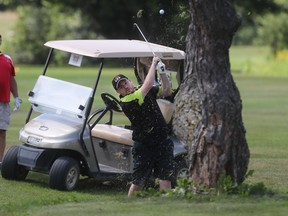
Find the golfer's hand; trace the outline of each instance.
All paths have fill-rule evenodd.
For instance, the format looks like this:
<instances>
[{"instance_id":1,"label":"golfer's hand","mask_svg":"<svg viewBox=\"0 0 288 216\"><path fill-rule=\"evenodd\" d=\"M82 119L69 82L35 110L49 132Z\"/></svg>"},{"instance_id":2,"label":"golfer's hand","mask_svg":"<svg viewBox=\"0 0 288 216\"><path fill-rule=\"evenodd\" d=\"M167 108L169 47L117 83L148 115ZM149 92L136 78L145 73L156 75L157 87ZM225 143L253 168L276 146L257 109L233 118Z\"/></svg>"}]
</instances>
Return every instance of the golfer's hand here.
<instances>
[{"instance_id":1,"label":"golfer's hand","mask_svg":"<svg viewBox=\"0 0 288 216\"><path fill-rule=\"evenodd\" d=\"M154 56L152 60L152 65L153 65L157 66L157 64L160 60L161 61L159 57L158 56Z\"/></svg>"},{"instance_id":2,"label":"golfer's hand","mask_svg":"<svg viewBox=\"0 0 288 216\"><path fill-rule=\"evenodd\" d=\"M13 111L17 111L19 109L22 102L22 100L17 97L15 97L14 100L15 107Z\"/></svg>"}]
</instances>

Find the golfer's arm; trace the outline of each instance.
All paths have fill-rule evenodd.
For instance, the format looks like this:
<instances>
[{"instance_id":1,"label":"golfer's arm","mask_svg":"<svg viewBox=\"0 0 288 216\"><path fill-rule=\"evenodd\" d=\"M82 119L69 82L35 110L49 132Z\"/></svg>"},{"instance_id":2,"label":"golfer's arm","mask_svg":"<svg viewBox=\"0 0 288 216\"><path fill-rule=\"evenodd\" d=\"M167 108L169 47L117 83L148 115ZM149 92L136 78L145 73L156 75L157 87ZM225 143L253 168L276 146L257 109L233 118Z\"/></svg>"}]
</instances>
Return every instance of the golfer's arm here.
<instances>
[{"instance_id":1,"label":"golfer's arm","mask_svg":"<svg viewBox=\"0 0 288 216\"><path fill-rule=\"evenodd\" d=\"M153 86L155 77L156 66L158 62L158 58L153 57L152 63L149 70L144 82L141 88L142 93L143 97L144 98Z\"/></svg>"}]
</instances>

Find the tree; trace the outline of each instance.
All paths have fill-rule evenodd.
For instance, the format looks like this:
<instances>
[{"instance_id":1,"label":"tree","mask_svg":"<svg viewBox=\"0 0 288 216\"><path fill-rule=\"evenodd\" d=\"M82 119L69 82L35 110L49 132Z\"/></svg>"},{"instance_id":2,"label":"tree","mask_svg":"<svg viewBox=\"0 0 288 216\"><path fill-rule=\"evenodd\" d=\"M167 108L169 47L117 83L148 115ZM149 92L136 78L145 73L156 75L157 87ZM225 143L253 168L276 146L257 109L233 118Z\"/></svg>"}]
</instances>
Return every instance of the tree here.
<instances>
[{"instance_id":1,"label":"tree","mask_svg":"<svg viewBox=\"0 0 288 216\"><path fill-rule=\"evenodd\" d=\"M59 7L48 4L44 8L42 5L38 6L18 6L17 10L18 16L18 21L15 26L16 32L11 41L13 47L12 54L16 63L35 64L44 63L47 57L47 48L42 45L49 40L60 39L81 38L82 35L87 35L87 32L83 30L86 26L81 21L81 16L79 11L75 10L66 10L64 14ZM56 55L57 62L61 64L61 55ZM59 22L59 20L65 20L65 22Z\"/></svg>"},{"instance_id":2,"label":"tree","mask_svg":"<svg viewBox=\"0 0 288 216\"><path fill-rule=\"evenodd\" d=\"M236 13L229 0L189 0L191 15L191 19L186 40L186 49L185 70L184 79L175 100L176 106L176 110L173 122L173 127L175 134L182 138L189 150L189 164L191 177L199 184L204 184L209 187L214 185L217 181L220 175L224 173L231 176L235 183L239 183L243 181L248 167L249 159L249 150L245 135L245 129L242 120L242 104L239 92L233 80L230 69L229 55L229 51L234 33L236 32L241 23L241 19Z\"/></svg>"},{"instance_id":3,"label":"tree","mask_svg":"<svg viewBox=\"0 0 288 216\"><path fill-rule=\"evenodd\" d=\"M94 32L101 34L106 38L113 39L127 38L136 39L138 38L143 39L133 24L136 22L141 28L148 40L157 43L162 43L166 42L166 45L178 48L184 49L185 46L178 41L179 34L186 35L186 31L182 31L187 27L182 23L186 24L184 19L179 20L179 14L183 14L184 6L188 4L186 0L169 1L165 0L138 1L132 0L112 0L108 1L100 0L93 1L89 0L77 1L79 0L42 0L42 2L49 2L55 5L61 6L65 9L70 8L76 8L82 11L82 17L89 25L89 29ZM161 8L164 8L165 13L162 15L158 13Z\"/></svg>"},{"instance_id":4,"label":"tree","mask_svg":"<svg viewBox=\"0 0 288 216\"><path fill-rule=\"evenodd\" d=\"M173 1L161 0L145 1L123 0L116 0L106 1L102 0L92 1L85 0L81 1L75 0L64 0L60 1L54 0L6 0L4 6L7 8L17 8L20 16L15 31L15 36L12 40L15 46L13 57L17 63L43 63L43 56L47 56L46 49L41 45L48 40L71 38L80 39L88 39L107 38L109 39L118 38L138 39L143 40L141 35L132 23L136 22L140 26L146 37L149 41L181 49L185 49L185 37L187 30L189 13L188 13L186 0ZM160 8L164 8L164 14L159 14ZM59 64L62 59L59 57ZM40 16L36 14L44 13ZM39 20L34 18L39 17Z\"/></svg>"},{"instance_id":5,"label":"tree","mask_svg":"<svg viewBox=\"0 0 288 216\"><path fill-rule=\"evenodd\" d=\"M233 44L242 45L250 45L256 43L257 43L257 39L258 35L257 32L258 24L256 21L258 18L263 16L266 14L276 14L283 10L285 11L285 7L284 3L279 2L284 0L264 0L266 1L259 0L255 1L245 0L240 1L236 0L232 0L233 4L235 7L237 11L242 17L242 24L240 28L235 36L233 40Z\"/></svg>"},{"instance_id":6,"label":"tree","mask_svg":"<svg viewBox=\"0 0 288 216\"><path fill-rule=\"evenodd\" d=\"M259 37L262 43L266 45L269 45L272 51L274 56L276 56L277 52L288 48L288 25L287 21L288 17L287 13L282 12L276 15L268 14L257 19L259 23L258 33L260 37Z\"/></svg>"},{"instance_id":7,"label":"tree","mask_svg":"<svg viewBox=\"0 0 288 216\"><path fill-rule=\"evenodd\" d=\"M185 40L182 40L186 37L189 21L188 4L188 0L152 0L148 1L122 0L112 0L108 1L100 0L60 0L6 0L0 3L0 10L10 9L14 9L20 6L32 6L31 13L25 14L25 20L19 19L20 26L24 27L24 29L17 28L14 35L22 35L14 39L17 45L23 45L23 39L25 39L25 52L20 52L14 49L17 55L16 61L20 60L27 63L42 63L40 56L46 55L46 50L39 48L39 51L34 52L36 44L41 40L41 44L48 39L79 38L85 38L89 39L98 37L113 38L120 38L143 39L137 30L132 28L135 21L141 28L147 39L151 42L158 43L184 50L185 48ZM242 29L233 40L235 44L251 44L257 35L255 17L268 13L277 13L282 10L287 11L287 5L286 0L261 0L256 1L246 0L239 1L231 0L243 17L245 24ZM58 16L50 12L43 16L37 16L40 20L33 21L33 26L26 25L25 21L34 19L38 10L45 11L57 11L61 16L61 22L58 22ZM30 33L39 31L47 34L41 35L41 39L35 39L30 40ZM57 22L50 26L45 26L40 23L47 22L45 19ZM78 15L78 20L74 22L79 26L70 23ZM163 15L159 15L159 10L163 8L165 12ZM70 13L75 10L75 14ZM29 31L24 30L27 27Z\"/></svg>"}]
</instances>

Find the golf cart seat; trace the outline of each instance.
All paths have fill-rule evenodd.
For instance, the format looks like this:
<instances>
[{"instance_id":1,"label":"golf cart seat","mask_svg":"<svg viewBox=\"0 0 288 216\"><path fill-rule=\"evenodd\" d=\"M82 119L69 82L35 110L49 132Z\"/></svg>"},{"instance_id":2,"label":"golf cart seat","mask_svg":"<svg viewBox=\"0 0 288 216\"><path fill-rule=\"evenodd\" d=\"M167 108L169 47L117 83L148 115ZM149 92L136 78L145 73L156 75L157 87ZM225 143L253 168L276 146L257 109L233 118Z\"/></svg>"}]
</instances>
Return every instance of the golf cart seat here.
<instances>
[{"instance_id":1,"label":"golf cart seat","mask_svg":"<svg viewBox=\"0 0 288 216\"><path fill-rule=\"evenodd\" d=\"M112 125L104 124L96 124L91 131L91 135L98 138L114 142L131 146L133 145L132 134L132 130ZM164 117L167 124L169 123L172 117L175 108L174 104L169 101L162 99L157 99L157 102Z\"/></svg>"},{"instance_id":2,"label":"golf cart seat","mask_svg":"<svg viewBox=\"0 0 288 216\"><path fill-rule=\"evenodd\" d=\"M159 106L163 116L167 124L171 121L173 113L175 109L175 105L171 102L167 100L163 99L157 99L157 102Z\"/></svg>"},{"instance_id":3,"label":"golf cart seat","mask_svg":"<svg viewBox=\"0 0 288 216\"><path fill-rule=\"evenodd\" d=\"M97 137L102 139L114 142L132 146L133 145L132 134L132 130L112 125L102 124L96 124L94 128L91 131L91 133L93 137Z\"/></svg>"}]
</instances>

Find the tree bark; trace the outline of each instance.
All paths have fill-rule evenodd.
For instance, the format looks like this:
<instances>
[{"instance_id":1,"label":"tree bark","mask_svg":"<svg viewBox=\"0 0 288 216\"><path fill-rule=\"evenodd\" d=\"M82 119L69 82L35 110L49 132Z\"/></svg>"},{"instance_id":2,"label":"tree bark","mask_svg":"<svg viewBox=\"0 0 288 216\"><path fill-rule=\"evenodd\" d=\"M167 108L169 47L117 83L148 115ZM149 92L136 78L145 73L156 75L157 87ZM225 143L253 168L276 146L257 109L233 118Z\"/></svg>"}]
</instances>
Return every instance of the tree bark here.
<instances>
[{"instance_id":1,"label":"tree bark","mask_svg":"<svg viewBox=\"0 0 288 216\"><path fill-rule=\"evenodd\" d=\"M176 110L173 121L173 129L177 136L182 138L189 151L188 157L189 161L190 176L198 184L203 184L209 187L213 186L217 181L220 175L224 173L231 176L235 183L239 183L243 181L248 168L249 159L250 155L248 146L245 136L245 130L242 119L242 103L240 94L231 74L229 56L229 49L234 35L241 23L241 19L236 13L229 0L189 0L191 15L191 22L189 26L186 42L185 74L178 93L175 99L176 106Z\"/></svg>"}]
</instances>

